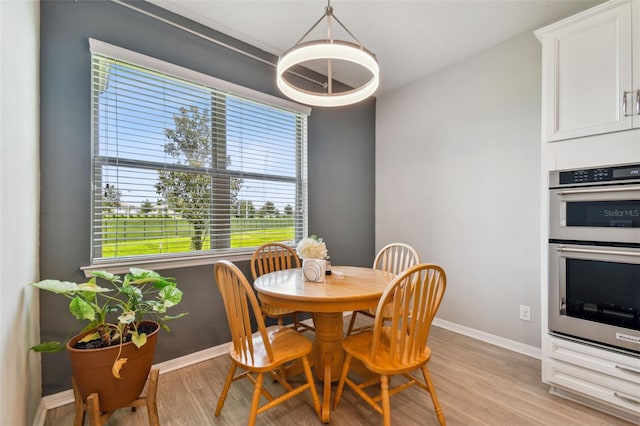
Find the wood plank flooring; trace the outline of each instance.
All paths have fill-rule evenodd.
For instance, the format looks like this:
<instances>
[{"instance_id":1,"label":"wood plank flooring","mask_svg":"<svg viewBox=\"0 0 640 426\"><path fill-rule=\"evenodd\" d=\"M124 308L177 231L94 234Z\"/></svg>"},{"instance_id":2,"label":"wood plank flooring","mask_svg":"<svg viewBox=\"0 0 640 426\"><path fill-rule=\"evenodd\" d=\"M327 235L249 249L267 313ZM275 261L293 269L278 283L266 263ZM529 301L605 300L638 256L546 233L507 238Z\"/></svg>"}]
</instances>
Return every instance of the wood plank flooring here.
<instances>
[{"instance_id":1,"label":"wood plank flooring","mask_svg":"<svg viewBox=\"0 0 640 426\"><path fill-rule=\"evenodd\" d=\"M561 426L630 426L630 423L550 394L547 386L541 382L540 361L434 326L429 341L433 354L429 367L448 425L526 426L530 425ZM251 382L244 380L233 383L220 417L214 417L215 407L230 363L228 357L223 356L160 376L157 396L161 425L203 426L212 425L233 426L246 424L252 391ZM391 398L393 425L438 425L429 396L418 388L414 387ZM308 392L258 416L257 425L300 426L321 424L314 412ZM364 403L350 389L346 388L338 410L331 412L331 425L342 426L382 424L382 417ZM148 426L146 412L143 408L134 413L127 409L117 410L106 425ZM73 403L47 412L45 426L73 425ZM266 386L278 392L277 385L265 379Z\"/></svg>"}]
</instances>

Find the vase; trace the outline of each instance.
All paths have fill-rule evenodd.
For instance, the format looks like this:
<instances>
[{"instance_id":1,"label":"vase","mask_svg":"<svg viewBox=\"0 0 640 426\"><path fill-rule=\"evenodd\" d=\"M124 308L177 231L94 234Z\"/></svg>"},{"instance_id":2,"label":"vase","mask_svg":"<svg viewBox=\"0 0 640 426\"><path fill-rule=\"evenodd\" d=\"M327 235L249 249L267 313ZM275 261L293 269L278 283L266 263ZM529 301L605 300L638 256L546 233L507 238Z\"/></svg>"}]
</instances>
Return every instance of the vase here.
<instances>
[{"instance_id":1,"label":"vase","mask_svg":"<svg viewBox=\"0 0 640 426\"><path fill-rule=\"evenodd\" d=\"M322 259L303 259L302 267L302 271L303 275L305 281L312 282L325 282L326 260Z\"/></svg>"}]
</instances>

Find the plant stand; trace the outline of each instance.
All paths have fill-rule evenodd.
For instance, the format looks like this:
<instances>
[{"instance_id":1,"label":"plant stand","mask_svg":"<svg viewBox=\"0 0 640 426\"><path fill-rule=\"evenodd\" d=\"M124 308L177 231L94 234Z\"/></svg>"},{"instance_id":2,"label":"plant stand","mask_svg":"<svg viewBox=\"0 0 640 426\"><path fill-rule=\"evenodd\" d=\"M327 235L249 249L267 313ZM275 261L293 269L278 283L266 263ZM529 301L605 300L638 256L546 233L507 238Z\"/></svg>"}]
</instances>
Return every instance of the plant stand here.
<instances>
[{"instance_id":1,"label":"plant stand","mask_svg":"<svg viewBox=\"0 0 640 426\"><path fill-rule=\"evenodd\" d=\"M94 393L88 396L86 401L84 401L76 385L74 377L72 380L75 402L75 409L74 426L84 426L85 416L88 412L90 426L102 426L107 421L114 411L104 412L100 410L98 394ZM120 408L131 407L132 411L135 411L137 407L146 406L150 426L160 426L156 398L159 373L159 369L151 369L148 379L148 387L146 396L140 396L129 404Z\"/></svg>"}]
</instances>

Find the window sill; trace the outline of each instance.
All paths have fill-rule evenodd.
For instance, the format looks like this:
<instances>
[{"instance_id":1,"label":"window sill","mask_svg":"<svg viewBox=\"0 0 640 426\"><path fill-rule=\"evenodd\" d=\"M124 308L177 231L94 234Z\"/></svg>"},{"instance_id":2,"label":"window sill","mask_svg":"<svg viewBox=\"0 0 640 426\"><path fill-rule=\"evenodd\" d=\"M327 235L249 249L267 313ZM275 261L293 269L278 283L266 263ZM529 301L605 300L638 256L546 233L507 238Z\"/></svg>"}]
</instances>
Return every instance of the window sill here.
<instances>
[{"instance_id":1,"label":"window sill","mask_svg":"<svg viewBox=\"0 0 640 426\"><path fill-rule=\"evenodd\" d=\"M102 270L116 274L127 273L131 267L135 267L154 270L161 270L183 268L206 265L211 265L222 259L233 261L239 261L250 260L252 252L239 251L215 254L192 256L188 257L184 256L172 258L138 259L126 260L118 260L99 262L86 266L80 268L88 279L92 272L98 270Z\"/></svg>"}]
</instances>

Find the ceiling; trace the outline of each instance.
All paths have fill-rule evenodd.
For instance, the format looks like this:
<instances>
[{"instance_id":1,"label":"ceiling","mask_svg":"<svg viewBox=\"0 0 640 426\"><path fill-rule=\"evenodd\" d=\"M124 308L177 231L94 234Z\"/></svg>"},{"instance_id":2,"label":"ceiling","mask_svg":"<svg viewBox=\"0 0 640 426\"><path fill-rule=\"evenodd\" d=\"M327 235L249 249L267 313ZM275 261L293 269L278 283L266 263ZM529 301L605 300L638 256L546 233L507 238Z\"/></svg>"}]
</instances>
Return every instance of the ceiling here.
<instances>
[{"instance_id":1,"label":"ceiling","mask_svg":"<svg viewBox=\"0 0 640 426\"><path fill-rule=\"evenodd\" d=\"M586 0L332 0L333 13L363 45L376 54L380 64L381 83L376 95L380 95L481 52L519 34L539 28L602 2ZM278 56L294 45L324 13L327 1L321 0L146 0L151 3L210 27ZM357 85L362 77L355 74L359 71L352 67L333 73L336 79L353 86ZM336 39L352 40L345 34L333 34Z\"/></svg>"}]
</instances>

